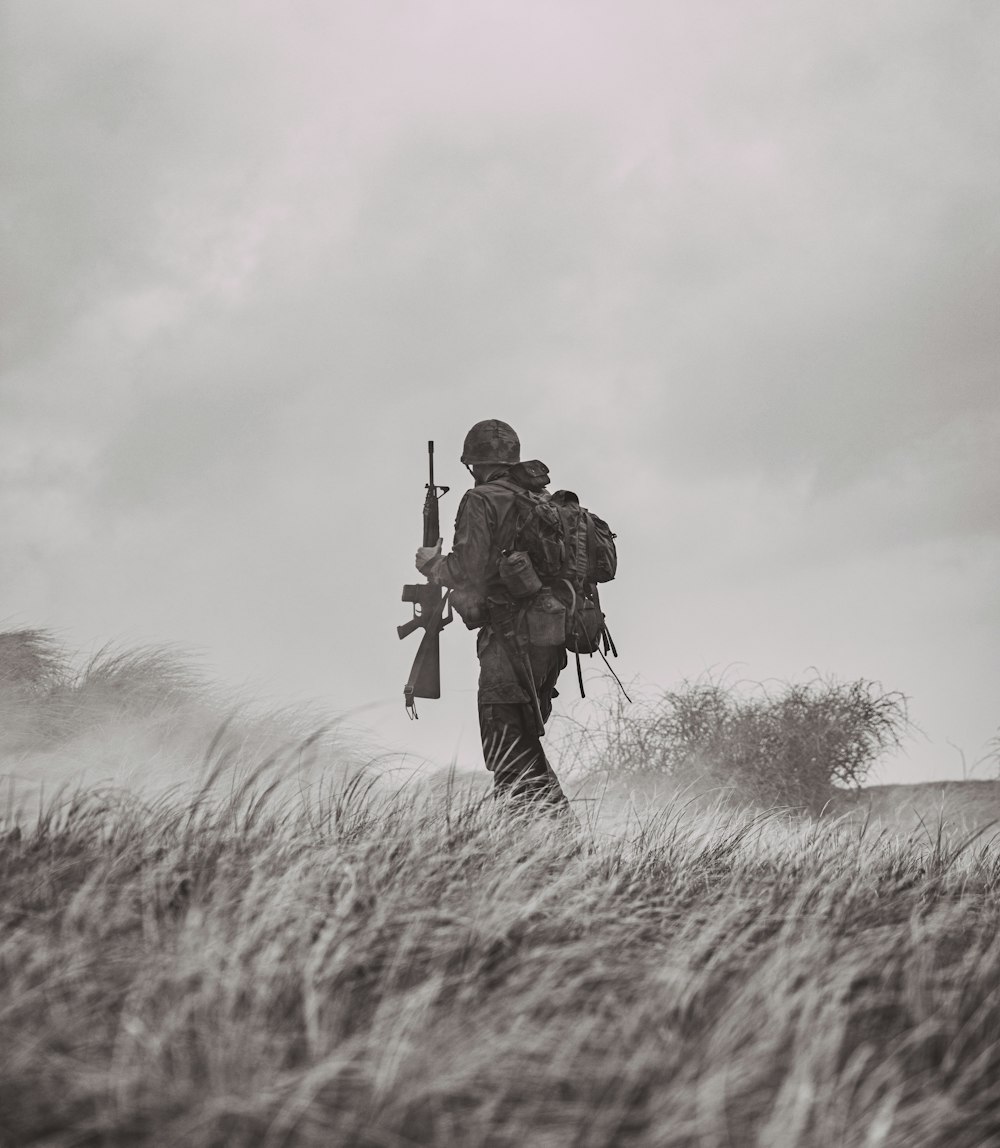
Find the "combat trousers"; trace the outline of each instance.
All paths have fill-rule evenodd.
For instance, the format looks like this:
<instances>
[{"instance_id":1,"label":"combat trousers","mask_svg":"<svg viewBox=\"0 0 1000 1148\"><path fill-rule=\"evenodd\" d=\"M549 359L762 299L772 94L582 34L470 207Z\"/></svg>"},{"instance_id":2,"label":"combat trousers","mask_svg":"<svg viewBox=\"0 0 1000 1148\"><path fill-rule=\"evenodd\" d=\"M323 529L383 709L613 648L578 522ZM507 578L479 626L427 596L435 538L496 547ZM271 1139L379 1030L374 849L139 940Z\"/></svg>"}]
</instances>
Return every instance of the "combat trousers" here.
<instances>
[{"instance_id":1,"label":"combat trousers","mask_svg":"<svg viewBox=\"0 0 1000 1148\"><path fill-rule=\"evenodd\" d=\"M521 704L479 705L479 716L484 755L487 767L494 773L494 793L528 800L559 809L568 808L568 802L558 780L547 759L536 731L532 705Z\"/></svg>"},{"instance_id":2,"label":"combat trousers","mask_svg":"<svg viewBox=\"0 0 1000 1148\"><path fill-rule=\"evenodd\" d=\"M554 811L568 810L569 804L559 782L546 757L538 734L533 706L520 686L520 681L494 640L480 649L481 672L479 696L479 718L485 763L494 775L495 794L536 802ZM551 712L556 680L567 659L562 648L530 648L530 658L543 722L548 722Z\"/></svg>"}]
</instances>

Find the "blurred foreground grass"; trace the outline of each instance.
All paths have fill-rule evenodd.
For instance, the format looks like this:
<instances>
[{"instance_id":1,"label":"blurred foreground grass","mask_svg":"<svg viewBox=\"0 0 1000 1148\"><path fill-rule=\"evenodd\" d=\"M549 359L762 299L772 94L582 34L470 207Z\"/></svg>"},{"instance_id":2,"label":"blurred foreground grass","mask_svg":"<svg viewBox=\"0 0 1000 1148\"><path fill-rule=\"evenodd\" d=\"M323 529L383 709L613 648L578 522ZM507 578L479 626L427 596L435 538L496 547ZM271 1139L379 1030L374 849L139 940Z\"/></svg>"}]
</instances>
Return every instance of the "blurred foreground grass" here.
<instances>
[{"instance_id":1,"label":"blurred foreground grass","mask_svg":"<svg viewBox=\"0 0 1000 1148\"><path fill-rule=\"evenodd\" d=\"M525 817L458 793L404 801L349 782L298 807L270 805L255 791L183 805L90 794L63 805L0 843L3 916L0 926L0 1136L5 1144L90 1145L692 1145L983 1146L1000 1142L1000 854L993 843L870 836L845 824L667 808L614 842Z\"/></svg>"}]
</instances>

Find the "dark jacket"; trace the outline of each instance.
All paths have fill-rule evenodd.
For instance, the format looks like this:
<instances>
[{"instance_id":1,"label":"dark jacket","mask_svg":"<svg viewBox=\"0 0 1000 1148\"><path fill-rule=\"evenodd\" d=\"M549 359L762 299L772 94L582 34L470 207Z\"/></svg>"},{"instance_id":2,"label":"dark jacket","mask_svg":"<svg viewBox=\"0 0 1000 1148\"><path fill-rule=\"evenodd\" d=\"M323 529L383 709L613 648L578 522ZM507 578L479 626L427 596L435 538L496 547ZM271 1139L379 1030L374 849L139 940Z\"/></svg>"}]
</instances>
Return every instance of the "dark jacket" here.
<instances>
[{"instance_id":1,"label":"dark jacket","mask_svg":"<svg viewBox=\"0 0 1000 1148\"><path fill-rule=\"evenodd\" d=\"M498 564L502 552L513 547L516 521L516 495L527 491L502 471L499 476L478 484L464 495L458 508L452 553L440 557L426 573L432 582L454 589L468 591L480 597L503 594L503 586L498 573Z\"/></svg>"},{"instance_id":2,"label":"dark jacket","mask_svg":"<svg viewBox=\"0 0 1000 1148\"><path fill-rule=\"evenodd\" d=\"M471 622L467 601L460 604L459 597L478 599L507 597L497 569L501 553L514 547L517 519L517 496L529 489L512 478L505 468L500 468L465 494L458 508L452 553L440 557L425 572L430 580L460 593L453 594L453 602L471 628L478 628L477 653L480 663L479 698L482 722L486 707L500 705L526 705L531 699L508 651L499 640L484 611ZM543 715L549 716L556 678L567 662L564 647L530 647L528 653Z\"/></svg>"}]
</instances>

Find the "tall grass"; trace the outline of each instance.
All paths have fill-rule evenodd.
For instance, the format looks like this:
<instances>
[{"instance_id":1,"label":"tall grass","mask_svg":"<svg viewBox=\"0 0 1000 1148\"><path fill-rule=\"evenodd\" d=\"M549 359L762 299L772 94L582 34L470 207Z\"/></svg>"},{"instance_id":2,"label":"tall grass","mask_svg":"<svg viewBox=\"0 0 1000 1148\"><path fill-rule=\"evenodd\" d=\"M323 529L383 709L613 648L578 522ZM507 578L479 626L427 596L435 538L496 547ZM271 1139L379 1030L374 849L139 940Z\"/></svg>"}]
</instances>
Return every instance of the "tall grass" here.
<instances>
[{"instance_id":1,"label":"tall grass","mask_svg":"<svg viewBox=\"0 0 1000 1148\"><path fill-rule=\"evenodd\" d=\"M907 838L838 820L674 802L635 813L613 833L595 831L602 811L580 802L581 825L532 817L461 788L392 795L362 773L330 768L323 786L276 786L288 759L314 754L316 742L266 752L219 729L196 787L146 795L92 787L63 795L7 823L0 840L0 1144L52 1146L390 1146L600 1148L604 1145L977 1148L1000 1142L1000 851L988 834L956 839L930 826ZM41 675L28 707L67 684ZM138 718L137 701L126 723L97 723L112 740Z\"/></svg>"},{"instance_id":2,"label":"tall grass","mask_svg":"<svg viewBox=\"0 0 1000 1148\"><path fill-rule=\"evenodd\" d=\"M357 781L297 804L270 804L253 790L179 805L91 793L66 802L0 841L3 912L0 946L0 1134L4 1143L216 1145L829 1145L984 1146L1000 1134L1000 854L992 841L900 840L787 817L722 814L695 819L668 807L613 844L467 797L394 800Z\"/></svg>"}]
</instances>

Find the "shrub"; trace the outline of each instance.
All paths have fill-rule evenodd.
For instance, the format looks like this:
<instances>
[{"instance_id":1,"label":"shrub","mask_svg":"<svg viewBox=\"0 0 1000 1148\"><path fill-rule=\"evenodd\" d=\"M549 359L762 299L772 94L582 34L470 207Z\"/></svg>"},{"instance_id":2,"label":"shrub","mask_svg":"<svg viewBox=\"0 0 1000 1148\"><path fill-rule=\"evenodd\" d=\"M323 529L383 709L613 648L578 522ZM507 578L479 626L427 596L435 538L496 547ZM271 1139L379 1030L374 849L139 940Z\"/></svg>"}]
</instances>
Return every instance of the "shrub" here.
<instances>
[{"instance_id":1,"label":"shrub","mask_svg":"<svg viewBox=\"0 0 1000 1148\"><path fill-rule=\"evenodd\" d=\"M763 803L821 806L830 796L832 786L857 787L864 783L871 767L885 751L898 747L909 725L905 697L864 678L846 683L818 676L803 683L786 684L777 691L760 686L748 694L714 680L685 681L680 687L628 706L620 697L607 704L605 719L596 735L576 726L567 741L578 758L611 773L654 773L689 782L735 787L742 796Z\"/></svg>"}]
</instances>

